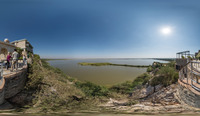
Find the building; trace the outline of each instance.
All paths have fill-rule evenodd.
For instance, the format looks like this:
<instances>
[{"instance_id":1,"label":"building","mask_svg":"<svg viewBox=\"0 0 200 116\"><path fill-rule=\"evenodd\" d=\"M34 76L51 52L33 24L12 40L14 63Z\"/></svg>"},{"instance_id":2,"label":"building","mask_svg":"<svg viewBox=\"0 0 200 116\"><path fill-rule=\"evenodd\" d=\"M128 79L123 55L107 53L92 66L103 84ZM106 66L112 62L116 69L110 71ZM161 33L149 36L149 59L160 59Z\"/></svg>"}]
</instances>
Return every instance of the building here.
<instances>
[{"instance_id":1,"label":"building","mask_svg":"<svg viewBox=\"0 0 200 116\"><path fill-rule=\"evenodd\" d=\"M33 47L30 43L30 41L29 43L26 39L18 40L13 42L9 42L9 40L7 39L3 40L5 41L0 41L0 61L5 60L6 60L6 57L9 51L11 53L15 50L13 49L19 48L23 49L23 50L22 54L26 55L30 52L33 53Z\"/></svg>"},{"instance_id":2,"label":"building","mask_svg":"<svg viewBox=\"0 0 200 116\"><path fill-rule=\"evenodd\" d=\"M199 59L200 59L200 49L199 51L195 53L195 57Z\"/></svg>"},{"instance_id":3,"label":"building","mask_svg":"<svg viewBox=\"0 0 200 116\"><path fill-rule=\"evenodd\" d=\"M20 48L27 52L29 52L33 53L33 47L30 43L30 42L25 39L21 39L23 40L17 40L10 43L15 45L15 46Z\"/></svg>"},{"instance_id":4,"label":"building","mask_svg":"<svg viewBox=\"0 0 200 116\"><path fill-rule=\"evenodd\" d=\"M6 59L6 57L9 51L11 54L14 50L14 49L18 48L16 46L8 42L10 41L7 39L3 40L5 41L0 41L0 61Z\"/></svg>"}]
</instances>

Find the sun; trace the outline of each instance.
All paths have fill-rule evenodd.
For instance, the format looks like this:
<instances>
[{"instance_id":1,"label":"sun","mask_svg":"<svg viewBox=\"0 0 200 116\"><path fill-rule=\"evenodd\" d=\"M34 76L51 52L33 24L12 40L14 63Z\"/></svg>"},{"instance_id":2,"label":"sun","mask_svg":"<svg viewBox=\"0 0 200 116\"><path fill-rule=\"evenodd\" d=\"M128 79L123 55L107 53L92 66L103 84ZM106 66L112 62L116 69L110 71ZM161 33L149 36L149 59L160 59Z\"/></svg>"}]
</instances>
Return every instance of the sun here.
<instances>
[{"instance_id":1,"label":"sun","mask_svg":"<svg viewBox=\"0 0 200 116\"><path fill-rule=\"evenodd\" d=\"M161 29L161 33L165 35L167 35L171 34L172 31L170 27L165 27Z\"/></svg>"}]
</instances>

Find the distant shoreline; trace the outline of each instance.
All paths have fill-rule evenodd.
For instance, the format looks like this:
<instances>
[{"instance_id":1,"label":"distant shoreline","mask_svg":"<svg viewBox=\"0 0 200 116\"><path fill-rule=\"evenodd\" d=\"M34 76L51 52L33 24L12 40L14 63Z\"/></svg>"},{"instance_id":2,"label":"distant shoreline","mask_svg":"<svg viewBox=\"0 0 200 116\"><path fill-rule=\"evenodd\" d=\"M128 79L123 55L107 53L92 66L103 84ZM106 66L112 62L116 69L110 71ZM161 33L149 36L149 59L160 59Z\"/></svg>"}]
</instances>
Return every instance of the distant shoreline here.
<instances>
[{"instance_id":1,"label":"distant shoreline","mask_svg":"<svg viewBox=\"0 0 200 116\"><path fill-rule=\"evenodd\" d=\"M106 62L100 63L90 63L86 62L77 63L80 64L78 65L85 66L119 66L132 67L145 68L147 68L151 65L135 65L121 64L114 64Z\"/></svg>"},{"instance_id":2,"label":"distant shoreline","mask_svg":"<svg viewBox=\"0 0 200 116\"><path fill-rule=\"evenodd\" d=\"M70 59L64 58L51 58L53 59L49 58L42 58L42 59L47 61L52 60L70 60L83 59L118 59L123 60L123 59L127 60L134 59L151 59L156 60L169 61L173 61L177 58L68 58Z\"/></svg>"},{"instance_id":3,"label":"distant shoreline","mask_svg":"<svg viewBox=\"0 0 200 116\"><path fill-rule=\"evenodd\" d=\"M43 58L42 60L48 61L55 60L72 60L70 59L47 59Z\"/></svg>"},{"instance_id":4,"label":"distant shoreline","mask_svg":"<svg viewBox=\"0 0 200 116\"><path fill-rule=\"evenodd\" d=\"M175 58L153 58L151 59L157 60L170 61L175 61L177 59Z\"/></svg>"}]
</instances>

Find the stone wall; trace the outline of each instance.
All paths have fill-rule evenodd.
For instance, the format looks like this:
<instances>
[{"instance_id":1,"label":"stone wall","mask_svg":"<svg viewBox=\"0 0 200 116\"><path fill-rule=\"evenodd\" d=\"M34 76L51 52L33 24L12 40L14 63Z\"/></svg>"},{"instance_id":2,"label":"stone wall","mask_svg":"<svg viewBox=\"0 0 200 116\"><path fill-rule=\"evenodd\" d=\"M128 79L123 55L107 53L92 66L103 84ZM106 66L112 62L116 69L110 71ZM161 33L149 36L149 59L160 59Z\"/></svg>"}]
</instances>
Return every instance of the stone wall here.
<instances>
[{"instance_id":1,"label":"stone wall","mask_svg":"<svg viewBox=\"0 0 200 116\"><path fill-rule=\"evenodd\" d=\"M3 82L0 85L0 104L4 103L5 99L6 99L10 98L14 96L21 91L24 87L27 77L27 67L24 67L23 69L19 71L8 75L4 75L4 76L1 81Z\"/></svg>"},{"instance_id":2,"label":"stone wall","mask_svg":"<svg viewBox=\"0 0 200 116\"><path fill-rule=\"evenodd\" d=\"M1 78L0 81L1 85L0 86L0 104L4 103L4 98L5 100L4 96L5 88L4 87L5 83L5 79L1 77L0 78Z\"/></svg>"},{"instance_id":3,"label":"stone wall","mask_svg":"<svg viewBox=\"0 0 200 116\"><path fill-rule=\"evenodd\" d=\"M21 91L24 87L26 81L27 73L27 68L25 68L21 70L14 74L10 75L8 75L4 76L5 80L5 99L12 97Z\"/></svg>"},{"instance_id":4,"label":"stone wall","mask_svg":"<svg viewBox=\"0 0 200 116\"><path fill-rule=\"evenodd\" d=\"M195 107L200 108L200 95L198 95L193 92L189 89L184 86L183 86L179 84L178 87L179 97L180 97L182 101L191 106Z\"/></svg>"}]
</instances>

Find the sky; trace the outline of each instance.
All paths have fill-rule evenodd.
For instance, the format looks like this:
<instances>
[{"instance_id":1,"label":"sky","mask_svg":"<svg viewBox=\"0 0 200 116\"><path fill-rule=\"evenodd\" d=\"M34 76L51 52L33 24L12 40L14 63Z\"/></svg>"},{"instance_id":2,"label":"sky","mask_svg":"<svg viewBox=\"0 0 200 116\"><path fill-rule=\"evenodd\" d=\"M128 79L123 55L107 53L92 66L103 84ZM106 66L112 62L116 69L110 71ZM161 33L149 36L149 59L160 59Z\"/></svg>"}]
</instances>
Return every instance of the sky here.
<instances>
[{"instance_id":1,"label":"sky","mask_svg":"<svg viewBox=\"0 0 200 116\"><path fill-rule=\"evenodd\" d=\"M34 53L38 54L43 58L172 58L176 57L176 53L182 51L189 50L193 53L198 51L200 47L200 0L16 0L0 0L0 40L2 41L7 38L12 41L26 38L34 47ZM171 31L166 33L161 30Z\"/></svg>"}]
</instances>

